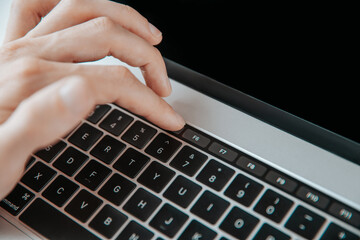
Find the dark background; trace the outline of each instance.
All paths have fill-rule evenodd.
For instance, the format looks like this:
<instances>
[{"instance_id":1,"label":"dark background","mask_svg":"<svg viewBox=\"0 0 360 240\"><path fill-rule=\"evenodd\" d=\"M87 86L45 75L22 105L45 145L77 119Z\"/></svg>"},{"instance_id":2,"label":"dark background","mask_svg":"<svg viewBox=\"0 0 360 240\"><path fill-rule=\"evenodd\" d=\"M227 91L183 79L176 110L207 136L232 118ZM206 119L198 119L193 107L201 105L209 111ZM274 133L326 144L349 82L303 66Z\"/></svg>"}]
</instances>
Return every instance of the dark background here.
<instances>
[{"instance_id":1,"label":"dark background","mask_svg":"<svg viewBox=\"0 0 360 240\"><path fill-rule=\"evenodd\" d=\"M157 46L164 56L168 58L261 100L360 143L358 123L360 119L358 112L359 94L357 83L359 79L355 39L356 30L351 25L356 21L352 14L342 10L341 6L312 6L296 5L280 6L256 4L251 6L240 4L235 1L171 0L167 1L118 1L132 6L163 32L163 42Z\"/></svg>"}]
</instances>

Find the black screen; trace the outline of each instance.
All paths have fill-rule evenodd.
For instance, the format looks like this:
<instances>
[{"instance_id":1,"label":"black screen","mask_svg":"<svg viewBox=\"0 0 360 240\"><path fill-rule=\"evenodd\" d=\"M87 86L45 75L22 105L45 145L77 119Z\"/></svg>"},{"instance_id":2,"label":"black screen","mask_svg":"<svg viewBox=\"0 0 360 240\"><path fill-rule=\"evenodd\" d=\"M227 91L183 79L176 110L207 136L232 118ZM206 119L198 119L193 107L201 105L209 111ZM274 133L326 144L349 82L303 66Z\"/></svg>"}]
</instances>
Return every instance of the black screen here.
<instances>
[{"instance_id":1,"label":"black screen","mask_svg":"<svg viewBox=\"0 0 360 240\"><path fill-rule=\"evenodd\" d=\"M346 23L347 19L332 12L322 12L318 9L312 10L311 6L283 6L279 8L272 6L243 6L233 1L185 1L173 0L169 1L119 1L131 5L162 31L164 40L157 46L164 56L194 70L290 113L360 143L359 129L358 125L360 118L358 113L359 93L356 82L359 78L356 64L354 31Z\"/></svg>"}]
</instances>

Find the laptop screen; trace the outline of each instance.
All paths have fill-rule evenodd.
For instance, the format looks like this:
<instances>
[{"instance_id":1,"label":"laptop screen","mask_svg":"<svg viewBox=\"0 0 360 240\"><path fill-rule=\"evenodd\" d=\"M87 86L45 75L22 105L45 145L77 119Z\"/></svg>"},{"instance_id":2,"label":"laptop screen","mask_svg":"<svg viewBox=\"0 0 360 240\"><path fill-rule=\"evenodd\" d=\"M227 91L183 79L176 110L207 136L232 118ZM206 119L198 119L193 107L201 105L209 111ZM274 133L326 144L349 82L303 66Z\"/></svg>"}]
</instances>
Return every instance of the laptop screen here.
<instances>
[{"instance_id":1,"label":"laptop screen","mask_svg":"<svg viewBox=\"0 0 360 240\"><path fill-rule=\"evenodd\" d=\"M292 8L277 10L272 6L271 10L265 6L247 7L225 1L195 1L176 0L172 1L120 1L133 7L163 32L163 42L157 46L165 57L172 60L256 98L354 141L360 143L360 133L358 125L360 118L355 108L359 102L358 91L355 85L355 62L350 58L352 49L351 36L342 25L337 24L336 18L324 18L315 12L308 11L302 12Z\"/></svg>"}]
</instances>

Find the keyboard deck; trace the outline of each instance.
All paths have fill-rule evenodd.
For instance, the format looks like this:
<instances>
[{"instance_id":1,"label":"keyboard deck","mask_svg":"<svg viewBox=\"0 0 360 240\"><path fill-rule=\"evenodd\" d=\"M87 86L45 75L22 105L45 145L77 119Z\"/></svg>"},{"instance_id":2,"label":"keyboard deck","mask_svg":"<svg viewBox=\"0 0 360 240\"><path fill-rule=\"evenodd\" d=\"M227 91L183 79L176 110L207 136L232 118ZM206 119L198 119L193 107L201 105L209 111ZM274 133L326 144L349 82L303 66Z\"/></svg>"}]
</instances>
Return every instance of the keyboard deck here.
<instances>
[{"instance_id":1,"label":"keyboard deck","mask_svg":"<svg viewBox=\"0 0 360 240\"><path fill-rule=\"evenodd\" d=\"M191 240L234 239L276 240L281 239L335 239L360 240L360 215L359 211L268 165L249 155L190 125L177 132L169 132L162 130L143 119L126 111L115 105L98 105L87 119L82 121L73 131L57 142L33 154L29 159L24 175L13 191L0 202L0 206L31 229L50 239L55 239L61 236L65 239L117 239L122 240L159 239L187 239Z\"/></svg>"}]
</instances>

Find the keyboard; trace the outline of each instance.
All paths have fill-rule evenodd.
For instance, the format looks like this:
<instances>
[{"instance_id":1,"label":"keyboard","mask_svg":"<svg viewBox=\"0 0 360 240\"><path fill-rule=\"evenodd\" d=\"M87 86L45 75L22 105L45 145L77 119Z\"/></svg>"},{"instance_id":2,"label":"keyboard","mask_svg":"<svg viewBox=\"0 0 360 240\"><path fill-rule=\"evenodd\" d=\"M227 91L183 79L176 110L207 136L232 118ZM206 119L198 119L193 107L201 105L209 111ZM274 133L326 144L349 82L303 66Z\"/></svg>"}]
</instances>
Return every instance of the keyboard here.
<instances>
[{"instance_id":1,"label":"keyboard","mask_svg":"<svg viewBox=\"0 0 360 240\"><path fill-rule=\"evenodd\" d=\"M307 184L264 163L257 158L206 132L188 124L181 130L177 132L164 131L145 120L113 104L100 105L70 133L55 143L33 154L29 158L24 175L10 194L1 201L0 206L31 229L48 239L115 239L119 240L162 239L187 239L191 240L230 239L276 240L281 239L335 239L360 240L360 212Z\"/></svg>"}]
</instances>

